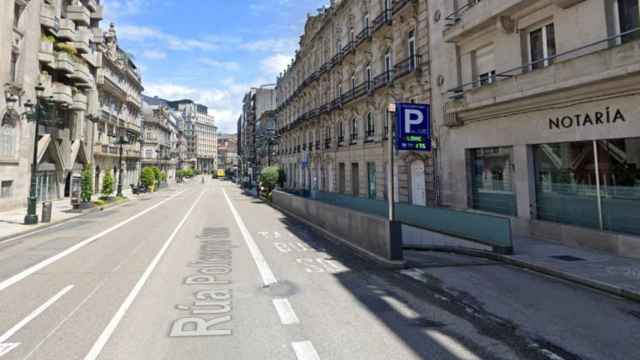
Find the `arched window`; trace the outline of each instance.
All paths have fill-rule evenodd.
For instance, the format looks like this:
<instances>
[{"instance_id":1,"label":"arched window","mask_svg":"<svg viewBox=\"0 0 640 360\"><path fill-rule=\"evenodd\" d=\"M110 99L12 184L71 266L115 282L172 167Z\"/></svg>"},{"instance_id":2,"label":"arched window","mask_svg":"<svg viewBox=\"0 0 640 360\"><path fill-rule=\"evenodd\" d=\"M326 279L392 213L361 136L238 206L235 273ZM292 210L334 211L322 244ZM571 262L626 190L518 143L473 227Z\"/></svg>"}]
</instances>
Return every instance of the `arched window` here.
<instances>
[{"instance_id":1,"label":"arched window","mask_svg":"<svg viewBox=\"0 0 640 360\"><path fill-rule=\"evenodd\" d=\"M17 150L17 122L14 116L7 112L4 115L0 124L0 158L14 158Z\"/></svg>"}]
</instances>

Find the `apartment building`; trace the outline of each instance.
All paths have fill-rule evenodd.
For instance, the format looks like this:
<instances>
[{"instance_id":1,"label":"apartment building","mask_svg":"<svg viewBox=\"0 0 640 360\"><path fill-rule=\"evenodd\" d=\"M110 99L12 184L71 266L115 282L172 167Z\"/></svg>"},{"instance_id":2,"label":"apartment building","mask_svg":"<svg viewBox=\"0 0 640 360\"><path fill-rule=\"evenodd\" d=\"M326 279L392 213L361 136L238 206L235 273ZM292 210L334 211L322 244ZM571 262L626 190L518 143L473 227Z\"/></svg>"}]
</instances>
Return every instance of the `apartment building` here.
<instances>
[{"instance_id":1,"label":"apartment building","mask_svg":"<svg viewBox=\"0 0 640 360\"><path fill-rule=\"evenodd\" d=\"M99 118L98 94L96 84L96 72L100 67L99 56L95 44L103 9L97 0L70 1L54 0L41 1L3 0L0 5L0 41L3 45L0 54L0 82L4 85L3 94L0 98L0 210L23 206L29 194L31 167L34 151L35 124L27 119L28 105L38 101L46 107L48 123L40 125L38 132L36 162L36 193L38 201L56 199L70 196L72 182L76 182L83 167L93 161L93 122Z\"/></svg>"},{"instance_id":2,"label":"apartment building","mask_svg":"<svg viewBox=\"0 0 640 360\"><path fill-rule=\"evenodd\" d=\"M334 1L314 15L308 17L295 60L277 80L277 127L280 137L278 151L280 161L287 174L287 188L327 191L374 199L385 199L387 195L387 150L390 143L387 134L392 115L388 112L389 104L403 102L430 103L430 95L428 4L426 0L344 0ZM436 203L435 178L432 155L404 151L395 154L396 197L399 201L422 205Z\"/></svg>"},{"instance_id":3,"label":"apartment building","mask_svg":"<svg viewBox=\"0 0 640 360\"><path fill-rule=\"evenodd\" d=\"M140 74L131 56L118 46L117 33L112 23L108 30L101 34L96 31L97 47L99 51L101 67L98 71L97 78L98 92L100 104L100 115L95 124L95 136L94 153L95 189L101 189L102 181L106 173L110 172L115 178L119 180L119 171L122 166L122 173L123 187L138 184L140 175L142 110L142 94L143 88ZM122 164L119 165L121 141L123 142L122 149Z\"/></svg>"},{"instance_id":4,"label":"apartment building","mask_svg":"<svg viewBox=\"0 0 640 360\"><path fill-rule=\"evenodd\" d=\"M436 136L440 146L438 168L442 178L442 203L453 207L472 209L511 217L515 233L625 254L640 254L640 76L640 6L638 0L484 0L466 1L432 0L428 11L431 29L431 52L439 56L431 58L431 76L435 82L432 101Z\"/></svg>"},{"instance_id":5,"label":"apartment building","mask_svg":"<svg viewBox=\"0 0 640 360\"><path fill-rule=\"evenodd\" d=\"M276 107L276 91L272 85L265 85L258 88L252 88L245 95L243 99L243 112L239 122L239 132L238 136L240 143L240 151L242 174L249 177L252 182L256 179L259 169L259 162L257 145L258 139L259 125L263 125L267 124L268 120L274 117L273 111ZM264 136L264 133L259 134Z\"/></svg>"},{"instance_id":6,"label":"apartment building","mask_svg":"<svg viewBox=\"0 0 640 360\"><path fill-rule=\"evenodd\" d=\"M168 101L168 105L172 110L180 113L184 119L184 130L185 136L188 142L188 155L198 170L205 172L210 172L217 169L217 128L215 125L215 118L208 114L208 108L191 100L181 100L177 101Z\"/></svg>"},{"instance_id":7,"label":"apartment building","mask_svg":"<svg viewBox=\"0 0 640 360\"><path fill-rule=\"evenodd\" d=\"M218 169L222 169L229 173L237 171L239 163L238 152L238 146L237 135L233 134L220 134L218 137Z\"/></svg>"},{"instance_id":8,"label":"apartment building","mask_svg":"<svg viewBox=\"0 0 640 360\"><path fill-rule=\"evenodd\" d=\"M182 145L180 132L174 119L171 115L171 110L163 105L150 105L143 102L143 129L144 133L142 147L142 167L156 167L167 174L168 181L173 181L175 178L180 159L180 146Z\"/></svg>"}]
</instances>

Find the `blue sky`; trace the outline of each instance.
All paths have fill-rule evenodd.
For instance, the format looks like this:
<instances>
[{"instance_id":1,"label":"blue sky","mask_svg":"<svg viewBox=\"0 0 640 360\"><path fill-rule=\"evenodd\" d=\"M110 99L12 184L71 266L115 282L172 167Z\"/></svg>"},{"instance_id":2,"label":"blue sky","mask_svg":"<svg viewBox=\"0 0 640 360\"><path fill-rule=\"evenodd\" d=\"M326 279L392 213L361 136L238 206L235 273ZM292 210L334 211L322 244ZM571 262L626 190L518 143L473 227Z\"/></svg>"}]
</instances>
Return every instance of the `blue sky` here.
<instances>
[{"instance_id":1,"label":"blue sky","mask_svg":"<svg viewBox=\"0 0 640 360\"><path fill-rule=\"evenodd\" d=\"M296 50L299 37L302 33L307 13L314 13L329 0L102 0L105 7L105 19L102 23L103 28L108 27L110 22L115 23L121 47L133 55L142 73L147 95L165 97L170 99L189 98L207 105L222 132L235 132L237 120L240 114L242 97L251 86L274 83L277 75L288 63Z\"/></svg>"}]
</instances>

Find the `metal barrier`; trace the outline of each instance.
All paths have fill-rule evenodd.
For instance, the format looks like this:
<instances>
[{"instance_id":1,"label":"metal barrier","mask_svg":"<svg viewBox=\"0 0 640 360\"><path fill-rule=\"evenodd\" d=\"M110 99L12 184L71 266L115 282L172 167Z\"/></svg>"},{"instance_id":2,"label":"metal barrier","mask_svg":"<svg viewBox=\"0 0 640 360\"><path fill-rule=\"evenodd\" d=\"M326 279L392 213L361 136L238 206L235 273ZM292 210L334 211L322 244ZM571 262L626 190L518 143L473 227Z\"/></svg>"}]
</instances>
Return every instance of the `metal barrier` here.
<instances>
[{"instance_id":1,"label":"metal barrier","mask_svg":"<svg viewBox=\"0 0 640 360\"><path fill-rule=\"evenodd\" d=\"M435 232L446 234L493 247L495 251L503 253L512 253L513 249L511 226L511 222L509 218L466 211L427 207L398 203L396 209L397 220L402 223ZM386 201L374 200L343 195L335 193L318 192L314 191L305 195L315 200L346 208L383 217L388 217L388 206Z\"/></svg>"}]
</instances>

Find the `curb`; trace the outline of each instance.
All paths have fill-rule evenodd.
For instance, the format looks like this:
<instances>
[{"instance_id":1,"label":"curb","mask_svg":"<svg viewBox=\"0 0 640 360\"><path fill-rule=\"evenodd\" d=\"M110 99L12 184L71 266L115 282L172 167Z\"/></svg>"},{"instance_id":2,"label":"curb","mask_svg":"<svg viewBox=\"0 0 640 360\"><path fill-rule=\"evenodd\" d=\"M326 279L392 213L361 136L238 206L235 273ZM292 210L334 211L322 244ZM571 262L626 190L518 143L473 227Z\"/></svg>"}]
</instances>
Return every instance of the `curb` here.
<instances>
[{"instance_id":1,"label":"curb","mask_svg":"<svg viewBox=\"0 0 640 360\"><path fill-rule=\"evenodd\" d=\"M120 207L125 204L129 203L132 199L128 198L126 199L128 200L121 203L104 205L99 207L95 207L84 212L79 215L55 222L50 223L46 225L36 228L27 230L17 233L5 236L0 238L0 244L7 241L37 233L42 232L48 229L59 226L70 221L98 212L103 211L106 209L112 209ZM155 193L163 192L171 188L164 188Z\"/></svg>"},{"instance_id":2,"label":"curb","mask_svg":"<svg viewBox=\"0 0 640 360\"><path fill-rule=\"evenodd\" d=\"M625 288L578 276L539 265L517 259L507 256L479 250L473 250L459 247L437 246L407 246L403 250L443 252L453 253L470 256L484 258L505 263L513 266L542 274L558 279L566 281L600 291L635 302L640 303L640 292L633 291Z\"/></svg>"}]
</instances>

